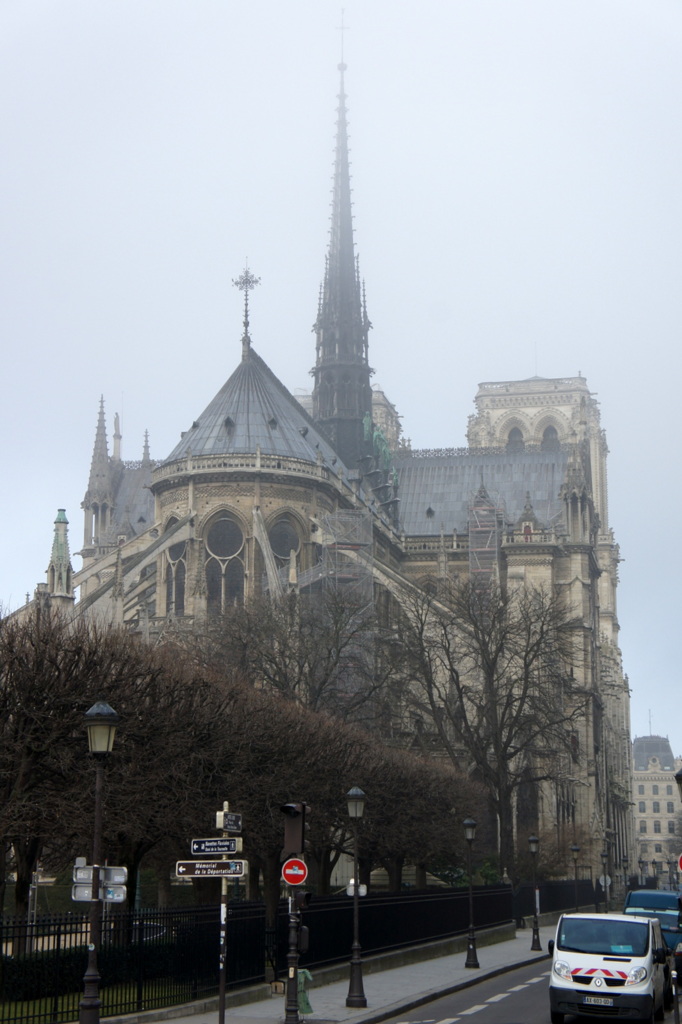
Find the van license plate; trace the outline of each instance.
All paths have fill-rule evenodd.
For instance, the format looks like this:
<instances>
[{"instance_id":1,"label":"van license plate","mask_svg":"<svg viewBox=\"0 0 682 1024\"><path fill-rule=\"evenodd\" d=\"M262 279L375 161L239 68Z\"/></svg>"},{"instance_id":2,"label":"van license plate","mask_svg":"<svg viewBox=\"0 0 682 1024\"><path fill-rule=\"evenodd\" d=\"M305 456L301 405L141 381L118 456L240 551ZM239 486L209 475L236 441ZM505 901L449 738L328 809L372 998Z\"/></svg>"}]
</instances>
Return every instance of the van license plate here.
<instances>
[{"instance_id":1,"label":"van license plate","mask_svg":"<svg viewBox=\"0 0 682 1024\"><path fill-rule=\"evenodd\" d=\"M589 996L585 996L583 1000L584 1004L604 1006L613 1006L613 999L611 998Z\"/></svg>"}]
</instances>

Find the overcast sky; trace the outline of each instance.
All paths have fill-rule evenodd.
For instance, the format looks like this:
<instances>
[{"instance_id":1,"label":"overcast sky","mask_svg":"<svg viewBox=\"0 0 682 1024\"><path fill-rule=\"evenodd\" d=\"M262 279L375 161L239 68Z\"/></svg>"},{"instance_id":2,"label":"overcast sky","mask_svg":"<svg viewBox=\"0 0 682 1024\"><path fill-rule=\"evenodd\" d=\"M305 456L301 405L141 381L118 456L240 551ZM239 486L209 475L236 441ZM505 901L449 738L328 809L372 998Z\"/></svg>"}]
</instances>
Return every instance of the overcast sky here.
<instances>
[{"instance_id":1,"label":"overcast sky","mask_svg":"<svg viewBox=\"0 0 682 1024\"><path fill-rule=\"evenodd\" d=\"M623 557L619 603L622 652L632 688L632 736L660 732L681 753L679 618L682 545L676 527L682 499L679 459L680 327L682 323L682 1L673 0L347 0L344 19L356 239L371 321L370 361L415 447L462 446L478 382L584 374L599 401L609 444L610 520ZM0 302L4 360L0 389L0 428L5 450L0 602L15 609L45 576L57 508L66 508L75 569L83 537L81 501L86 490L100 396L104 394L111 445L114 412L120 412L124 459L138 459L148 428L152 458L164 459L240 360L241 295L231 284L246 262L263 281L250 300L253 345L289 389L309 388L314 355L312 328L327 244L341 25L341 4L320 0L230 2L226 0L2 0L0 7L0 227L2 232Z\"/></svg>"}]
</instances>

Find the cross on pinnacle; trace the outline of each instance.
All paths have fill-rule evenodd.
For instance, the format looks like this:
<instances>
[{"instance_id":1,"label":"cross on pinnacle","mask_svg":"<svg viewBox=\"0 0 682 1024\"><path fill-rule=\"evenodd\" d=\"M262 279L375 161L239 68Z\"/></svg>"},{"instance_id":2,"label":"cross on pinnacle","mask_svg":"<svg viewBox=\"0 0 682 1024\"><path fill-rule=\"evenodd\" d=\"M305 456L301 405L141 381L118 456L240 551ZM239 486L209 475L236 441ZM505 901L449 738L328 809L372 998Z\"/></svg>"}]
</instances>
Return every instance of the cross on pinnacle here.
<instances>
[{"instance_id":1,"label":"cross on pinnacle","mask_svg":"<svg viewBox=\"0 0 682 1024\"><path fill-rule=\"evenodd\" d=\"M260 284L260 278L255 277L250 271L247 263L243 272L238 278L232 280L233 285L244 292L244 318L243 322L244 332L242 339L243 358L248 351L250 346L249 323L249 291Z\"/></svg>"}]
</instances>

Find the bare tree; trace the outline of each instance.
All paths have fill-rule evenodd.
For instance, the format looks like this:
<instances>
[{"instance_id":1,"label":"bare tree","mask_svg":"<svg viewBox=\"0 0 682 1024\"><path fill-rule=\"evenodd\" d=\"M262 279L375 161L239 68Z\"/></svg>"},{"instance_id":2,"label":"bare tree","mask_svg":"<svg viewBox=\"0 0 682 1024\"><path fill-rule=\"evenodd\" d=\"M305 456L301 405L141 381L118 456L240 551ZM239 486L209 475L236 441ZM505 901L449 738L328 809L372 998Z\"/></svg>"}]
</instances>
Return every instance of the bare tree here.
<instances>
[{"instance_id":1,"label":"bare tree","mask_svg":"<svg viewBox=\"0 0 682 1024\"><path fill-rule=\"evenodd\" d=\"M385 681L378 676L376 652L378 633L373 605L361 601L342 588L330 588L311 594L290 594L277 601L267 595L231 609L223 616L208 620L203 629L194 628L191 632L174 631L171 640L189 651L199 664L238 676L256 686L280 695L312 710L341 715L347 720L365 720L372 712L373 704Z\"/></svg>"},{"instance_id":2,"label":"bare tree","mask_svg":"<svg viewBox=\"0 0 682 1024\"><path fill-rule=\"evenodd\" d=\"M574 685L570 668L575 654L576 622L566 611L560 598L542 588L523 585L511 590L456 581L440 596L416 595L404 606L398 650L406 666L403 698L414 715L427 722L452 763L466 768L485 784L498 822L501 866L514 871L514 806L522 790L533 790L541 780L554 777L568 757L575 756L575 730L585 711L586 695Z\"/></svg>"}]
</instances>

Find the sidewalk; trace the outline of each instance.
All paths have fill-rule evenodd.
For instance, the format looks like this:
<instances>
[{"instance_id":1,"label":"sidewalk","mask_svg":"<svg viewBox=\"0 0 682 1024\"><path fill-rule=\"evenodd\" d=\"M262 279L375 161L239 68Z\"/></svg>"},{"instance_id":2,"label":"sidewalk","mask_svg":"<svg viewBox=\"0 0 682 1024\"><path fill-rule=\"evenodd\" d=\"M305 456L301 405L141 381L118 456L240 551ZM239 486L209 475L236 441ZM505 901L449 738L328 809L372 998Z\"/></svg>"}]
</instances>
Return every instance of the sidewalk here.
<instances>
[{"instance_id":1,"label":"sidewalk","mask_svg":"<svg viewBox=\"0 0 682 1024\"><path fill-rule=\"evenodd\" d=\"M514 939L477 947L479 969L465 968L466 950L381 971L363 973L367 1009L349 1009L345 1004L348 988L348 977L316 987L314 980L308 991L313 1013L300 1018L304 1024L320 1024L324 1022L348 1022L352 1024L370 1024L407 1011L434 998L475 984L483 978L502 973L517 966L538 961L538 969L548 969L547 943L554 935L555 927L550 925L540 929L540 939L543 952L531 952L532 933L530 929L518 930ZM264 984L264 998L244 1005L229 1007L225 1014L226 1024L280 1024L284 1017L284 996L271 996ZM200 1012L190 1013L186 1005L165 1010L162 1017L177 1024L217 1024L218 1010L195 1007ZM145 1014L113 1019L127 1024L161 1018L161 1014ZM217 1000L211 1000L211 1006L217 1006Z\"/></svg>"}]
</instances>

